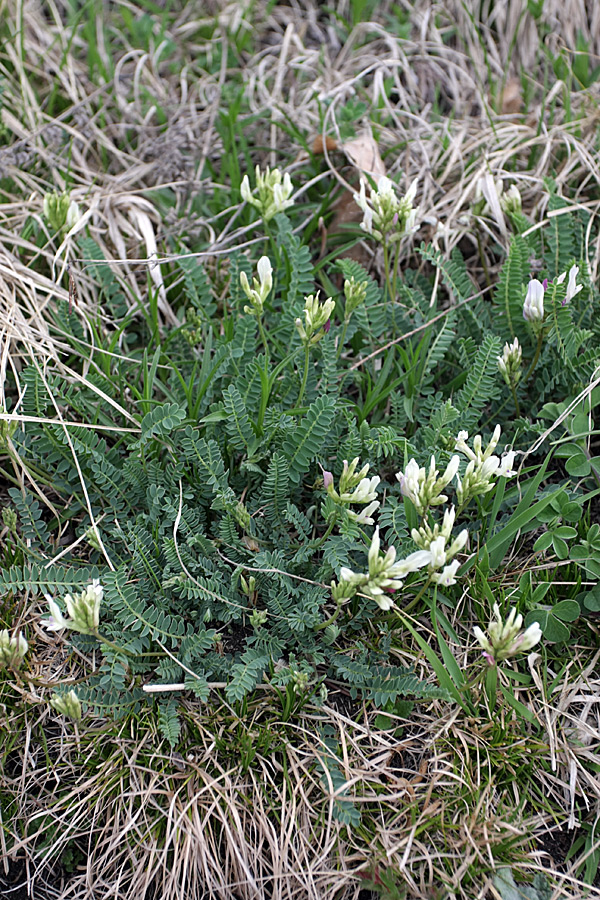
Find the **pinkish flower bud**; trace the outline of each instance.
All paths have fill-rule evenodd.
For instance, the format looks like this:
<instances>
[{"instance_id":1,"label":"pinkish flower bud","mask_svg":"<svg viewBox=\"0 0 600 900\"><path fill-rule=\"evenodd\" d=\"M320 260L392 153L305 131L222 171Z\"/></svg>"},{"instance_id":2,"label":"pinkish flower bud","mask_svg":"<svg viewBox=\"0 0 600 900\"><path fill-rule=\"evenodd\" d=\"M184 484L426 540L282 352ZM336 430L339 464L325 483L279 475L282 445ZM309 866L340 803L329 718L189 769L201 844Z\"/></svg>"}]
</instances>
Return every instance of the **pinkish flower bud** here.
<instances>
[{"instance_id":1,"label":"pinkish flower bud","mask_svg":"<svg viewBox=\"0 0 600 900\"><path fill-rule=\"evenodd\" d=\"M325 333L329 333L331 326L331 321L332 320L328 319L323 327Z\"/></svg>"},{"instance_id":2,"label":"pinkish flower bud","mask_svg":"<svg viewBox=\"0 0 600 900\"><path fill-rule=\"evenodd\" d=\"M321 465L323 476L323 484L325 489L332 485L334 480L333 474L329 471L325 470Z\"/></svg>"}]
</instances>

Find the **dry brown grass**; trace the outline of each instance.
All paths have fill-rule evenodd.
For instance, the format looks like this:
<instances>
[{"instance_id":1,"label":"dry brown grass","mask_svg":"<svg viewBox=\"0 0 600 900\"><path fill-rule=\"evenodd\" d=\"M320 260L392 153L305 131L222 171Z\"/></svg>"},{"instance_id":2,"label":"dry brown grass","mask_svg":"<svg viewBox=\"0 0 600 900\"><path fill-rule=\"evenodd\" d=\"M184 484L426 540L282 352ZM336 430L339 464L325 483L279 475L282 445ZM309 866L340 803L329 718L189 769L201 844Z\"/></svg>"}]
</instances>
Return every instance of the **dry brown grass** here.
<instances>
[{"instance_id":1,"label":"dry brown grass","mask_svg":"<svg viewBox=\"0 0 600 900\"><path fill-rule=\"evenodd\" d=\"M325 785L316 767L325 752L310 715L294 726L281 724L281 745L271 754L259 753L246 771L214 744L228 736L192 701L187 714L197 737L187 756L165 755L149 722L116 730L101 723L78 732L59 727L48 710L15 719L0 708L6 735L20 731L2 778L2 791L16 798L22 831L4 823L14 843L6 856L24 855L33 897L68 843L75 842L84 854L61 899L190 900L201 897L318 900L357 896L361 872L392 865L410 897L494 897L490 879L470 882L470 872L492 872L496 855L513 845L516 868L553 870L554 861L531 845L531 835L556 826L550 812L528 808L517 784L493 787L498 752L485 728L438 702L413 714L402 738L376 728L372 715L346 716L331 707L314 714L337 734L346 789L364 815L361 829L347 828L334 818L334 787ZM147 261L174 235L203 234L212 257L248 240L231 208L210 220L186 216L190 197L215 188L202 174L205 160L218 160L223 148L214 125L230 73L225 62L215 74L193 69L194 57L213 50L197 38L200 19L219 16L221 38L244 24L244 3L185 4L168 28L176 65L169 68L157 44L149 55L117 44L115 78L91 82L84 41L63 29L63 3L3 0L0 10L15 38L0 50L0 72L4 79L2 122L12 141L0 154L0 167L14 180L14 198L0 207L1 381L10 369L18 385L22 361L34 359L42 371L51 362L69 381L80 377L66 363L53 309L56 298L67 299L66 262L74 263L81 301L79 311L88 347L94 344L87 317L97 304L96 285L70 234L59 247L50 234L41 250L28 240L26 224L33 217L40 223L43 193L64 187L68 169L73 198L87 211L86 224L120 279L132 311L147 297ZM378 3L375 23L357 25L346 41L314 3L293 1L256 14L261 36L256 55L238 60L251 110L261 118L250 126L249 139L265 149L256 160L293 167L301 148L280 126L292 121L309 142L318 133L337 135L339 108L354 96L386 108L394 124L377 129L389 172L406 184L420 178L420 204L443 251L474 242L469 211L479 178L488 173L521 189L525 211L537 222L546 215L543 179L551 174L574 203L598 213L588 194L600 181L595 145L599 119L597 86L571 97L578 121L564 115L562 85L546 90L537 76L539 34L525 2L401 2L413 22L409 39L399 42L383 25L396 3ZM547 731L536 768L532 738L523 735L523 754L547 797L564 812L559 828L575 825L575 800L599 808L600 683L595 663L574 646L572 661L548 695L533 664L538 691L519 693ZM576 0L546 0L543 15L551 45L572 48L580 31L597 59L600 54L600 6ZM159 265L150 268L164 325L176 323ZM583 888L568 867L556 872L554 898L580 895ZM37 665L48 681L74 677L63 661L41 654ZM153 197L165 185L175 191L176 207L170 220L161 221ZM484 237L491 268L506 237L491 218ZM522 112L513 85L521 66L528 74L531 102ZM66 106L64 113L49 117L45 106L55 78ZM148 94L169 114L166 127L144 103ZM598 278L600 251L592 247L589 262L592 279ZM505 111L494 111L490 98L505 89ZM404 658L429 673L409 643ZM335 5L342 20L350 18L350 0ZM445 116L432 115L439 85ZM484 25L476 32L471 16L482 6ZM516 740L517 724L507 716L506 737ZM342 178L326 153L327 178ZM221 722L238 727L226 710ZM38 611L22 608L23 621ZM50 504L51 492L37 488Z\"/></svg>"}]
</instances>

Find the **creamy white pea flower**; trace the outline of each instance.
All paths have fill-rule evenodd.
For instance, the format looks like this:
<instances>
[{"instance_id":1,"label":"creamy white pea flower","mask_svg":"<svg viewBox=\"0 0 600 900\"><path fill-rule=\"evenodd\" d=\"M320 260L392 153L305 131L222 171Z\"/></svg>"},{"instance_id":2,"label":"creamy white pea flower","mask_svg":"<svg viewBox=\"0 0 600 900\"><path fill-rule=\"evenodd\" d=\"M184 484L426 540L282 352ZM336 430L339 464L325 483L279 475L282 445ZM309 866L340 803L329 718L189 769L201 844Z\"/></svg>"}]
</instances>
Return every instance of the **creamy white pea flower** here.
<instances>
[{"instance_id":1,"label":"creamy white pea flower","mask_svg":"<svg viewBox=\"0 0 600 900\"><path fill-rule=\"evenodd\" d=\"M336 586L338 593L342 584L348 584L370 597L384 610L388 610L395 604L390 594L402 587L403 580L407 575L429 565L432 555L427 551L418 551L401 560L396 561L396 550L392 545L385 553L381 552L379 533L379 528L376 527L368 553L368 573L357 573L346 567L341 568L339 577L340 587Z\"/></svg>"},{"instance_id":2,"label":"creamy white pea flower","mask_svg":"<svg viewBox=\"0 0 600 900\"><path fill-rule=\"evenodd\" d=\"M417 230L417 217L420 210L413 205L417 190L418 181L414 180L404 196L399 198L396 193L395 185L386 175L379 177L376 190L371 189L369 200L366 195L365 180L361 181L360 192L354 194L354 199L363 213L363 220L360 227L378 241L387 244L397 242L404 236Z\"/></svg>"},{"instance_id":3,"label":"creamy white pea flower","mask_svg":"<svg viewBox=\"0 0 600 900\"><path fill-rule=\"evenodd\" d=\"M436 464L435 456L431 457L428 473L424 467L419 467L415 460L411 459L403 472L396 473L396 477L400 484L401 493L411 501L420 515L424 515L429 507L443 505L449 497L441 493L454 478L459 468L460 460L458 456L454 455L449 462L443 474L440 477Z\"/></svg>"},{"instance_id":4,"label":"creamy white pea flower","mask_svg":"<svg viewBox=\"0 0 600 900\"><path fill-rule=\"evenodd\" d=\"M81 703L75 691L71 689L69 692L57 693L50 699L50 705L58 712L76 721L80 721L82 717L82 710Z\"/></svg>"},{"instance_id":5,"label":"creamy white pea flower","mask_svg":"<svg viewBox=\"0 0 600 900\"><path fill-rule=\"evenodd\" d=\"M0 631L0 668L3 666L10 666L17 669L21 664L28 650L28 643L22 632L17 632L11 636L8 630L4 629Z\"/></svg>"},{"instance_id":6,"label":"creamy white pea flower","mask_svg":"<svg viewBox=\"0 0 600 900\"><path fill-rule=\"evenodd\" d=\"M74 597L70 594L66 595L64 599L70 619L64 617L58 605L52 598L48 597L50 613L50 618L41 622L49 631L56 631L68 628L83 634L97 634L99 626L99 611L103 596L103 589L98 579L94 579L92 583Z\"/></svg>"},{"instance_id":7,"label":"creamy white pea flower","mask_svg":"<svg viewBox=\"0 0 600 900\"><path fill-rule=\"evenodd\" d=\"M464 507L470 500L479 495L487 493L493 489L498 477L511 477L517 473L512 469L516 455L514 451L508 451L502 459L493 453L499 441L501 430L498 424L490 440L484 450L481 435L476 435L473 439L473 450L465 443L469 435L465 432L460 432L455 443L456 448L470 459L462 479L457 476L457 498L460 506Z\"/></svg>"},{"instance_id":8,"label":"creamy white pea flower","mask_svg":"<svg viewBox=\"0 0 600 900\"><path fill-rule=\"evenodd\" d=\"M262 315L264 304L273 286L273 281L272 274L273 270L269 257L263 256L258 260L257 269L258 279L253 277L253 285L250 287L246 273L242 271L240 274L240 283L245 294L252 306L244 306L244 311L251 314Z\"/></svg>"},{"instance_id":9,"label":"creamy white pea flower","mask_svg":"<svg viewBox=\"0 0 600 900\"><path fill-rule=\"evenodd\" d=\"M520 379L521 373L522 349L516 336L512 344L505 343L502 356L497 357L498 368L504 379L507 384L514 387Z\"/></svg>"},{"instance_id":10,"label":"creamy white pea flower","mask_svg":"<svg viewBox=\"0 0 600 900\"><path fill-rule=\"evenodd\" d=\"M478 642L483 649L485 658L491 664L504 660L520 652L529 650L539 642L542 636L542 632L539 623L535 622L522 632L521 629L523 618L514 607L510 612L507 619L503 623L498 604L494 603L493 611L495 618L489 623L487 636L478 626L474 626L474 633Z\"/></svg>"},{"instance_id":11,"label":"creamy white pea flower","mask_svg":"<svg viewBox=\"0 0 600 900\"><path fill-rule=\"evenodd\" d=\"M374 500L367 506L358 513L351 510L347 510L347 513L350 518L358 524L365 524L370 525L374 524L374 520L372 517L373 513L379 508L381 502Z\"/></svg>"},{"instance_id":12,"label":"creamy white pea flower","mask_svg":"<svg viewBox=\"0 0 600 900\"><path fill-rule=\"evenodd\" d=\"M243 178L240 187L240 192L243 200L255 207L259 212L265 222L270 221L276 214L284 211L295 202L291 198L293 191L293 186L288 172L283 175L277 167L271 170L268 166L263 174L258 164L255 169L256 187L254 191L251 190L247 173Z\"/></svg>"},{"instance_id":13,"label":"creamy white pea flower","mask_svg":"<svg viewBox=\"0 0 600 900\"><path fill-rule=\"evenodd\" d=\"M544 317L544 298L545 290L543 284L537 279L532 279L529 283L523 307L523 317L535 327L539 327L543 321Z\"/></svg>"},{"instance_id":14,"label":"creamy white pea flower","mask_svg":"<svg viewBox=\"0 0 600 900\"><path fill-rule=\"evenodd\" d=\"M445 566L441 572L434 572L431 576L432 581L442 586L447 587L456 584L456 575L460 564L458 560L453 560L452 562Z\"/></svg>"},{"instance_id":15,"label":"creamy white pea flower","mask_svg":"<svg viewBox=\"0 0 600 900\"><path fill-rule=\"evenodd\" d=\"M568 303L583 289L583 285L575 283L579 272L579 266L574 265L569 269L569 274L566 295L564 303Z\"/></svg>"}]
</instances>

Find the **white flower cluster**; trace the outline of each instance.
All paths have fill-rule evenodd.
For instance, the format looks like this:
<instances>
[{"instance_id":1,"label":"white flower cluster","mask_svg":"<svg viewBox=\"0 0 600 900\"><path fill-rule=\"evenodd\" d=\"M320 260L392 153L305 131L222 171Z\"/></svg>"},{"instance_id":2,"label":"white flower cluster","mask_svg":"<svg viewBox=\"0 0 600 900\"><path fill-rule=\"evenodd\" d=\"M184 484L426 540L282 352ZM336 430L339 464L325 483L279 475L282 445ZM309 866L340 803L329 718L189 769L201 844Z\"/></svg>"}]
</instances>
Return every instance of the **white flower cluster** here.
<instances>
[{"instance_id":1,"label":"white flower cluster","mask_svg":"<svg viewBox=\"0 0 600 900\"><path fill-rule=\"evenodd\" d=\"M81 703L75 691L71 690L63 693L55 693L50 700L50 705L58 712L76 721L80 721L82 717L82 710Z\"/></svg>"},{"instance_id":2,"label":"white flower cluster","mask_svg":"<svg viewBox=\"0 0 600 900\"><path fill-rule=\"evenodd\" d=\"M63 232L68 232L78 222L81 217L79 205L75 201L70 199L70 195L67 193L50 192L43 197L43 213L46 220L51 227L58 233Z\"/></svg>"},{"instance_id":3,"label":"white flower cluster","mask_svg":"<svg viewBox=\"0 0 600 900\"><path fill-rule=\"evenodd\" d=\"M310 295L305 298L305 305L304 309L305 323L298 317L295 321L295 325L298 332L303 343L311 345L317 343L327 331L329 322L335 306L335 301L330 297L322 303L319 300L319 292L317 291L316 295Z\"/></svg>"},{"instance_id":4,"label":"white flower cluster","mask_svg":"<svg viewBox=\"0 0 600 900\"><path fill-rule=\"evenodd\" d=\"M495 618L488 625L488 638L479 627L475 626L474 631L476 639L483 649L483 655L491 666L520 652L529 650L539 642L542 636L541 628L537 622L529 626L525 631L521 631L523 618L513 607L505 623L502 620L499 607L495 602L493 609Z\"/></svg>"},{"instance_id":5,"label":"white flower cluster","mask_svg":"<svg viewBox=\"0 0 600 900\"><path fill-rule=\"evenodd\" d=\"M512 469L515 458L515 452L511 450L501 458L493 453L499 441L501 430L499 424L495 429L493 435L485 449L483 449L481 435L476 435L473 439L473 450L467 445L468 433L464 431L459 433L456 443L456 449L465 454L469 459L463 478L457 477L457 495L458 503L462 507L476 496L485 494L493 489L498 477L512 477L517 473Z\"/></svg>"},{"instance_id":6,"label":"white flower cluster","mask_svg":"<svg viewBox=\"0 0 600 900\"><path fill-rule=\"evenodd\" d=\"M522 208L522 201L520 193L516 185L513 185L505 192L500 191L499 198L500 205L502 209L509 217L521 212Z\"/></svg>"},{"instance_id":7,"label":"white flower cluster","mask_svg":"<svg viewBox=\"0 0 600 900\"><path fill-rule=\"evenodd\" d=\"M0 631L0 667L5 666L9 666L13 668L18 668L21 664L28 650L28 644L24 636L19 632L12 636L9 634L8 630L4 629Z\"/></svg>"},{"instance_id":8,"label":"white flower cluster","mask_svg":"<svg viewBox=\"0 0 600 900\"><path fill-rule=\"evenodd\" d=\"M373 599L382 610L389 610L394 604L391 593L402 587L402 580L410 573L429 565L431 561L431 552L420 550L410 555L405 559L396 562L396 549L392 546L385 553L381 553L380 547L379 528L376 527L368 554L368 573L356 573L345 567L340 569L339 585L331 584L334 596L342 596L353 596L358 590Z\"/></svg>"},{"instance_id":9,"label":"white flower cluster","mask_svg":"<svg viewBox=\"0 0 600 900\"><path fill-rule=\"evenodd\" d=\"M258 164L255 169L256 185L255 190L251 191L248 175L245 175L240 186L240 192L243 199L257 209L266 223L278 213L282 212L293 204L291 197L293 186L288 172L283 175L277 167L271 170L268 166L263 175Z\"/></svg>"},{"instance_id":10,"label":"white flower cluster","mask_svg":"<svg viewBox=\"0 0 600 900\"><path fill-rule=\"evenodd\" d=\"M498 368L508 386L516 386L521 376L522 349L517 338L516 336L512 344L505 343L502 356L497 357Z\"/></svg>"},{"instance_id":11,"label":"white flower cluster","mask_svg":"<svg viewBox=\"0 0 600 900\"><path fill-rule=\"evenodd\" d=\"M430 506L443 505L449 499L442 492L455 476L459 468L460 460L458 456L454 455L448 464L443 475L438 477L439 473L434 456L431 457L429 471L422 467L412 458L403 472L396 473L396 478L400 482L401 493L411 501L420 515L424 515Z\"/></svg>"},{"instance_id":12,"label":"white flower cluster","mask_svg":"<svg viewBox=\"0 0 600 900\"><path fill-rule=\"evenodd\" d=\"M515 453L511 450L501 458L494 454L502 430L497 426L487 446L483 448L481 435L474 436L472 449L467 444L468 434L460 431L455 447L469 458L463 479L459 476L460 456L453 455L441 476L432 455L428 471L411 458L404 471L396 474L403 495L410 500L422 519L420 527L411 529L411 537L419 549L403 560L396 561L396 548L390 547L384 555L380 551L379 527L375 530L368 556L368 573L355 572L345 566L341 568L338 582L331 582L332 594L338 605L354 596L359 591L373 599L384 610L390 609L394 602L389 595L402 586L403 580L408 574L427 567L428 581L445 587L455 584L459 565L457 557L467 544L469 531L465 528L453 536L456 514L455 506L445 510L442 521L431 524L428 518L430 508L443 505L449 499L443 492L456 477L458 502L461 508L472 498L493 489L497 478L512 476ZM332 473L323 471L324 485L330 497L338 504L369 503L361 514L350 514L361 523L373 525L372 513L377 509L376 490L380 480L378 476L368 477L369 465L357 471L359 461L357 457L349 465L346 460L337 491Z\"/></svg>"},{"instance_id":13,"label":"white flower cluster","mask_svg":"<svg viewBox=\"0 0 600 900\"><path fill-rule=\"evenodd\" d=\"M244 306L244 311L249 314L262 315L264 304L273 286L272 269L271 263L268 257L262 256L259 260L257 266L258 279L253 277L253 286L250 287L246 273L242 271L240 274L240 282L243 290L250 302L251 306Z\"/></svg>"},{"instance_id":14,"label":"white flower cluster","mask_svg":"<svg viewBox=\"0 0 600 900\"><path fill-rule=\"evenodd\" d=\"M368 504L359 514L347 509L347 514L359 524L374 524L372 516L380 504L376 497L376 489L380 482L380 476L367 477L370 466L366 464L357 473L356 469L359 463L358 456L350 464L344 459L344 468L339 480L338 490L335 490L333 473L323 470L324 486L328 494L338 505L345 506L352 504Z\"/></svg>"},{"instance_id":15,"label":"white flower cluster","mask_svg":"<svg viewBox=\"0 0 600 900\"><path fill-rule=\"evenodd\" d=\"M59 606L51 597L47 597L51 616L47 620L42 620L42 624L50 631L57 631L67 628L83 634L97 634L99 626L99 614L100 606L103 596L103 589L98 579L94 579L90 585L73 598L69 593L64 599L68 614L70 618L65 618Z\"/></svg>"},{"instance_id":16,"label":"white flower cluster","mask_svg":"<svg viewBox=\"0 0 600 900\"><path fill-rule=\"evenodd\" d=\"M455 518L455 508L453 506L445 511L441 527L437 522L432 528L426 521L419 529L412 529L411 535L415 543L420 549L430 551L431 559L429 566L429 574L433 582L445 586L449 586L456 583L456 574L460 563L454 558L466 545L468 538L468 529L463 529L456 538L452 539L452 534Z\"/></svg>"},{"instance_id":17,"label":"white flower cluster","mask_svg":"<svg viewBox=\"0 0 600 900\"><path fill-rule=\"evenodd\" d=\"M364 179L361 183L360 193L354 193L354 199L363 213L362 228L379 242L387 244L400 241L405 235L413 233L417 230L418 226L416 222L419 212L419 208L413 205L417 190L417 180L413 181L405 195L399 199L396 194L393 182L386 176L381 176L378 181L377 190L370 189L370 199L367 199Z\"/></svg>"}]
</instances>

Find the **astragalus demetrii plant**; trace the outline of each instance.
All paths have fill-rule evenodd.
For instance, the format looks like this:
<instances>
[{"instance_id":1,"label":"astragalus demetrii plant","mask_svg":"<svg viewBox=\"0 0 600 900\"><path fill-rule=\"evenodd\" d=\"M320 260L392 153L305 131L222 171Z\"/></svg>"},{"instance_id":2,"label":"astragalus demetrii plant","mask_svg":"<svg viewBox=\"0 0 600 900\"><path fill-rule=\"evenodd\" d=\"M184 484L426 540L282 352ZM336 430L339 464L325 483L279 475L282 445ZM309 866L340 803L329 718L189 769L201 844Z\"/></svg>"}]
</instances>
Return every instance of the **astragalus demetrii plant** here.
<instances>
[{"instance_id":1,"label":"astragalus demetrii plant","mask_svg":"<svg viewBox=\"0 0 600 900\"><path fill-rule=\"evenodd\" d=\"M515 706L499 692L496 718L489 724L461 680L473 660L473 621L484 624L506 581L519 616L538 615L545 631L559 602L574 603L596 562L588 495L594 487L598 348L596 224L586 205L590 180L573 178L588 119L561 129L562 96L515 127L504 117L495 136L474 102L485 66L473 69L467 87L456 77L477 48L463 3L425 15L410 41L359 25L347 54L334 52L357 100L343 107L346 87L313 88L313 63L327 85L329 52L345 36L346 18L323 9L303 23L291 23L292 6L229 5L216 25L176 22L169 9L138 18L136 10L106 8L108 32L75 17L59 30L40 5L23 3L23 23L6 3L3 38L2 226L3 384L1 431L4 475L2 615L12 662L2 670L2 702L36 725L19 774L7 769L12 791L35 758L29 815L35 829L20 837L27 848L51 833L36 790L49 759L57 762L44 795L62 828L45 846L49 858L89 821L108 823L77 871L81 888L98 893L109 882L129 898L178 895L339 897L357 887L355 868L388 859L402 891L475 897L515 843L528 850L529 835L499 824L505 747L524 747L519 772L547 757L539 695L525 679L544 670L519 653L505 661L521 679ZM315 126L347 127L368 87L365 119L373 117L389 176L365 188L339 252L331 236L337 160L309 154ZM505 192L506 229L484 208L480 247L462 197L484 151L498 165L497 140L516 188ZM56 259L68 226L64 201L53 224L43 215L43 199L55 186L90 214L67 248L80 305ZM407 721L425 736L418 748L423 781L405 784L389 774ZM85 792L69 796L65 740L93 775ZM507 386L497 360L519 340L522 376ZM531 278L543 285L543 316L523 316ZM109 824L123 789L131 816L126 834ZM561 672L561 645L547 637L534 648ZM97 581L102 604L76 610L75 603ZM493 780L482 783L472 761L483 748ZM512 460L489 448L497 423ZM56 603L53 631L38 627L47 614L46 594ZM569 620L573 634L589 649L586 622ZM436 736L448 726L448 754L436 756ZM99 80L84 98L86 58ZM16 634L28 642L25 657L13 658ZM131 865L110 882L103 866ZM405 98L414 138L399 112ZM514 777L510 776L510 816L515 816ZM540 170L523 175L537 153ZM564 16L563 41L576 18ZM245 68L253 53L260 77ZM246 849L255 836L259 862ZM273 114L264 135L262 109ZM59 77L64 52L70 77ZM442 113L450 100L457 121ZM45 129L53 113L58 134ZM427 123L414 110L432 109Z\"/></svg>"}]
</instances>

